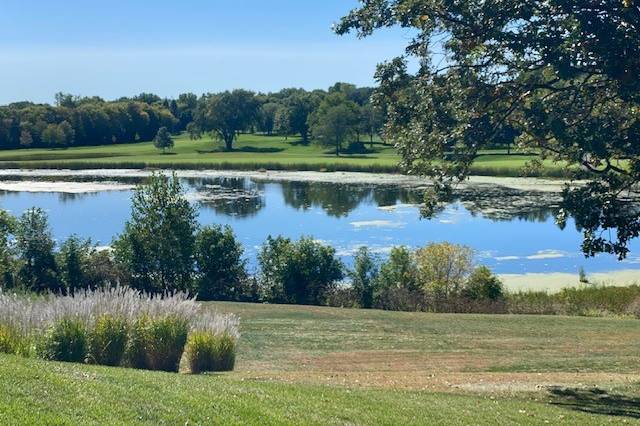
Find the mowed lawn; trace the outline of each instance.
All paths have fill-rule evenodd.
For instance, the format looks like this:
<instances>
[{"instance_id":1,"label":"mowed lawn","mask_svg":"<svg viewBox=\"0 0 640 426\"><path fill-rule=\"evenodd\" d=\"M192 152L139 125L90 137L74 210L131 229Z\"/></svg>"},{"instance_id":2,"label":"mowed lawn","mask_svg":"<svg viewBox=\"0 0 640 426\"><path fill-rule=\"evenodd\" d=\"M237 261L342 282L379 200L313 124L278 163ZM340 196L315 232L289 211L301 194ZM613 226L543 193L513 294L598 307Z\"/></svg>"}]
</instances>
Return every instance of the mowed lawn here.
<instances>
[{"instance_id":1,"label":"mowed lawn","mask_svg":"<svg viewBox=\"0 0 640 426\"><path fill-rule=\"evenodd\" d=\"M236 372L197 376L45 362L0 355L0 424L412 424L599 424L640 423L640 321L634 319L405 313L292 306L212 303L210 308L240 314L242 335Z\"/></svg>"},{"instance_id":2,"label":"mowed lawn","mask_svg":"<svg viewBox=\"0 0 640 426\"><path fill-rule=\"evenodd\" d=\"M268 136L243 134L239 138L232 152L223 151L221 143L206 135L203 139L191 141L186 134L175 138L175 148L163 155L151 142L62 149L27 149L0 151L0 167L57 167L61 168L134 167L226 168L249 169L265 168L299 170L340 170L386 172L396 172L399 158L394 147L376 141L372 147L367 143L367 152L359 154L343 154L337 157L331 147L323 147L313 143L306 145L297 137ZM473 172L480 174L518 176L525 165L534 155L506 154L505 150L485 151L477 160ZM552 176L562 173L563 165L545 161L543 171Z\"/></svg>"}]
</instances>

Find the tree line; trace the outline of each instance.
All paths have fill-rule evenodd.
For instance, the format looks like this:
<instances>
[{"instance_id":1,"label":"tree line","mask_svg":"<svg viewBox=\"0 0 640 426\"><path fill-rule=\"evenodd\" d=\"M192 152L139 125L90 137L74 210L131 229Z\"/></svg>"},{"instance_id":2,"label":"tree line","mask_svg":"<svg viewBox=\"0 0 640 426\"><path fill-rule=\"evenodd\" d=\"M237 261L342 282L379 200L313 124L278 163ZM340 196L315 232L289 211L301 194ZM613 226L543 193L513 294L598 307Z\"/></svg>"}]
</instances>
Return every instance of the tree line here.
<instances>
[{"instance_id":1,"label":"tree line","mask_svg":"<svg viewBox=\"0 0 640 426\"><path fill-rule=\"evenodd\" d=\"M0 214L0 251L1 288L33 292L57 292L67 294L81 290L121 285L153 293L184 291L198 295L199 300L216 300L344 306L409 310L422 309L454 300L497 302L503 297L502 284L489 270L474 263L472 250L447 243L429 245L416 251L401 247L394 248L388 260L383 261L363 247L358 251L353 268L347 268L336 254L336 250L309 237L293 240L281 236L268 238L258 252L259 271L253 275L248 272L243 249L230 227L202 226L197 222L197 210L187 199L177 178L157 173L135 191L131 214L121 235L116 236L109 249L98 249L87 240L72 236L58 245L52 237L45 212L36 208L25 211L20 217L14 218L5 211Z\"/></svg>"},{"instance_id":2,"label":"tree line","mask_svg":"<svg viewBox=\"0 0 640 426\"><path fill-rule=\"evenodd\" d=\"M364 149L360 142L366 139L370 143L381 133L384 122L384 110L371 102L372 88L343 83L338 83L326 90L284 89L278 92L265 94L240 89L198 96L192 93L181 94L175 99L164 99L154 94L144 93L134 97L107 101L98 97L80 97L62 93L55 94L55 105L19 102L0 107L0 149L26 148L30 147L53 148L152 141L163 127L173 134L187 131L192 139L200 139L205 131L223 142L227 150L231 150L238 135L243 132L257 132L269 135L277 134L284 136L299 135L303 143L309 143L312 138L320 143L334 147L338 155L346 142L355 142L351 149ZM169 147L166 142L158 146L163 149Z\"/></svg>"}]
</instances>

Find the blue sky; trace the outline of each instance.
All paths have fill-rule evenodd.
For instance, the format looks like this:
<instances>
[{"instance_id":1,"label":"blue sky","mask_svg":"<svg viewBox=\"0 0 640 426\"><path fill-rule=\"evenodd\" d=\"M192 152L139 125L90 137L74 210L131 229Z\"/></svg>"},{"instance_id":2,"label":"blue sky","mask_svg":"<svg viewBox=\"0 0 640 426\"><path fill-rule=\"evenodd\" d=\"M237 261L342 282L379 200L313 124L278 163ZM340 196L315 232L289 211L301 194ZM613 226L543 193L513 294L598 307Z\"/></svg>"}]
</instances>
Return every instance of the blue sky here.
<instances>
[{"instance_id":1,"label":"blue sky","mask_svg":"<svg viewBox=\"0 0 640 426\"><path fill-rule=\"evenodd\" d=\"M284 87L325 88L336 81L346 81L361 85L372 85L376 64L401 53L409 38L405 30L386 30L366 40L358 40L353 36L339 37L331 32L331 25L358 4L356 0L113 0L107 1L51 0L3 0L0 9L0 104L21 100L50 102L57 90L82 95L98 95L109 99L148 91L167 97L190 91L198 94L241 87L261 91L273 91Z\"/></svg>"}]
</instances>

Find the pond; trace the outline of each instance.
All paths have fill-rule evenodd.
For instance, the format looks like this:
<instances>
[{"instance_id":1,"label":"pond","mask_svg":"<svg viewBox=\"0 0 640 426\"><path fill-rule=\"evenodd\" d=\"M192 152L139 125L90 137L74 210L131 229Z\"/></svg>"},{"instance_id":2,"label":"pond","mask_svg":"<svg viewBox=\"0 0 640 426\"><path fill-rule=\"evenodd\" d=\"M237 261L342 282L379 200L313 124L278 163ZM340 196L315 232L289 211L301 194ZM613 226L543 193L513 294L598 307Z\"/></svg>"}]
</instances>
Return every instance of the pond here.
<instances>
[{"instance_id":1,"label":"pond","mask_svg":"<svg viewBox=\"0 0 640 426\"><path fill-rule=\"evenodd\" d=\"M501 274L514 274L559 272L576 273L582 266L588 273L640 268L640 258L634 257L620 263L614 256L603 255L587 259L578 251L582 236L570 220L565 230L560 230L553 221L559 198L558 192L513 189L492 184L467 186L458 192L456 201L442 209L433 220L421 219L419 206L422 191L419 186L369 182L343 183L277 180L252 176L181 177L190 200L199 207L200 223L230 225L244 246L249 267L254 270L258 248L270 234L297 238L305 234L334 247L347 264L359 246L365 245L383 258L393 246L402 245L417 247L436 241L446 241L470 246L476 251L478 260ZM0 206L16 215L33 206L41 207L48 212L54 237L59 241L74 233L91 239L98 245L109 245L115 235L121 232L129 216L132 187L143 180L140 176L109 177L107 182L81 176L51 177L13 176L5 172L0 183ZM638 253L640 245L636 240L632 246L632 253Z\"/></svg>"}]
</instances>

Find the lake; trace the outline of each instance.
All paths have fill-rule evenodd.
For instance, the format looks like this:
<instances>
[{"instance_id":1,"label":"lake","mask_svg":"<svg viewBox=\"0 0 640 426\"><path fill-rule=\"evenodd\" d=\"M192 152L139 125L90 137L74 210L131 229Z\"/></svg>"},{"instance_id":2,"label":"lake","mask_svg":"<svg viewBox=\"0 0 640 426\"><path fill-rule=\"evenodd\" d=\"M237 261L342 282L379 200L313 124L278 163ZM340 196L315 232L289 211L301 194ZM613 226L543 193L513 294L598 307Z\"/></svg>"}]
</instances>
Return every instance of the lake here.
<instances>
[{"instance_id":1,"label":"lake","mask_svg":"<svg viewBox=\"0 0 640 426\"><path fill-rule=\"evenodd\" d=\"M478 260L500 274L548 273L553 272L576 273L581 266L589 273L640 268L640 258L633 257L621 263L613 256L603 255L587 259L578 251L582 236L570 220L565 230L560 230L553 221L559 198L558 192L513 189L492 184L468 186L458 192L456 201L445 207L431 220L421 219L419 205L422 195L420 186L388 183L362 182L331 183L310 180L302 181L237 176L181 177L189 200L199 207L199 221L204 224L230 225L244 246L250 269L254 269L257 250L269 235L283 235L295 239L305 234L334 247L347 264L358 247L364 245L383 258L394 245L417 247L433 242L445 241L470 246L476 251ZM74 233L92 239L97 245L108 245L121 230L129 216L132 187L142 181L142 176L113 176L96 184L96 178L84 176L12 176L12 171L4 171L0 185L0 206L16 215L33 206L41 207L48 212L54 237L59 241ZM638 253L640 245L637 241L632 244L632 253Z\"/></svg>"}]
</instances>

